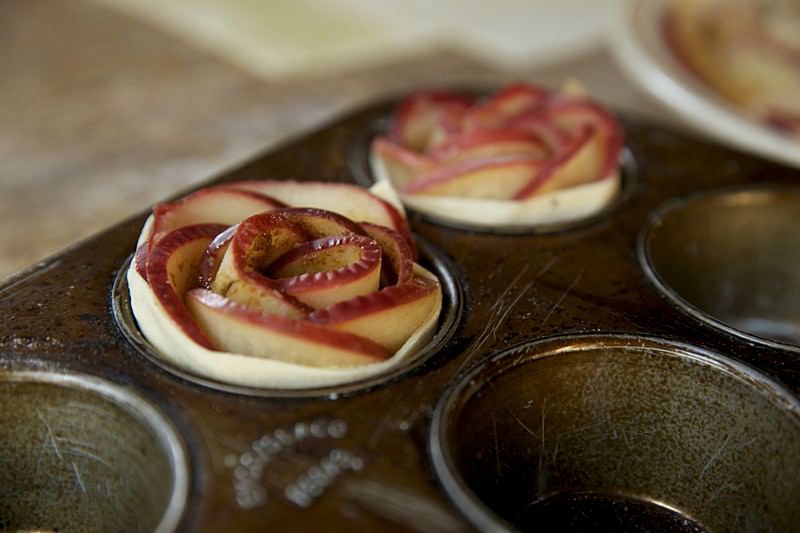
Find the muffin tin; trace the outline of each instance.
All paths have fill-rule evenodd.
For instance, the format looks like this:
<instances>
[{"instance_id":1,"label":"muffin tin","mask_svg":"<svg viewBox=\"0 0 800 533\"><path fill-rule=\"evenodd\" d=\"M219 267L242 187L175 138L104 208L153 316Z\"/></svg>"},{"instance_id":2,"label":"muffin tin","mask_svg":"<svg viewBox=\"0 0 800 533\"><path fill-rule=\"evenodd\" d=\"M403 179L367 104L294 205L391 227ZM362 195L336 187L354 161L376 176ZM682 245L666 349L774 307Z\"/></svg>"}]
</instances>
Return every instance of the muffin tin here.
<instances>
[{"instance_id":1,"label":"muffin tin","mask_svg":"<svg viewBox=\"0 0 800 533\"><path fill-rule=\"evenodd\" d=\"M408 220L422 244L423 261L444 280L445 304L437 337L409 364L392 374L365 383L296 392L231 387L182 373L155 358L131 317L123 276L146 215L136 216L33 267L0 286L3 462L0 526L5 529L167 531L342 530L458 531L524 528L540 530L639 528L654 530L797 530L800 525L800 288L800 241L794 237L800 220L800 175L797 171L630 118L622 118L627 144L623 196L603 213L576 224L502 232L450 226L412 212ZM392 101L365 109L247 163L217 181L271 178L369 182L364 165L367 141L391 111Z\"/></svg>"}]
</instances>

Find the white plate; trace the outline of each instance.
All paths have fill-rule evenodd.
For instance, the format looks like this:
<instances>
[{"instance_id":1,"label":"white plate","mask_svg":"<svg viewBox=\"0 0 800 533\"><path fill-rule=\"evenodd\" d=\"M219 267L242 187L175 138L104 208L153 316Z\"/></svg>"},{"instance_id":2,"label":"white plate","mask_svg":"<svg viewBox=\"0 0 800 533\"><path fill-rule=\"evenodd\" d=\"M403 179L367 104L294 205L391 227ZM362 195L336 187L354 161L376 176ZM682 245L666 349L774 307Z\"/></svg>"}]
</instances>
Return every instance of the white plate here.
<instances>
[{"instance_id":1,"label":"white plate","mask_svg":"<svg viewBox=\"0 0 800 533\"><path fill-rule=\"evenodd\" d=\"M661 29L661 19L664 8L669 0L617 0L611 7L607 32L612 52L617 60L633 81L672 110L691 126L737 148L764 156L800 168L800 144L749 118L724 101L710 89L694 78L666 47Z\"/></svg>"}]
</instances>

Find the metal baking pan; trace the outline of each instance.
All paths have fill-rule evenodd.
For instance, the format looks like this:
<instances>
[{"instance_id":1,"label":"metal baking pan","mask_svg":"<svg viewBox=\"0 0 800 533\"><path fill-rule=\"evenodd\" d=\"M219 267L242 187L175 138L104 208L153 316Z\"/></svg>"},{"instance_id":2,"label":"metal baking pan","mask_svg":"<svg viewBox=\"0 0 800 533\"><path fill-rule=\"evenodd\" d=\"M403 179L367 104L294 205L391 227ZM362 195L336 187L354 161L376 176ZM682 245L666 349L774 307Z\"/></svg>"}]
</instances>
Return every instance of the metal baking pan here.
<instances>
[{"instance_id":1,"label":"metal baking pan","mask_svg":"<svg viewBox=\"0 0 800 533\"><path fill-rule=\"evenodd\" d=\"M600 214L578 223L503 233L450 226L412 212L409 221L422 246L422 258L445 282L445 308L437 337L413 362L395 373L367 383L293 393L232 387L187 375L154 358L130 314L123 276L146 213L113 227L16 276L0 287L0 415L3 467L0 471L0 529L123 531L393 530L418 531L621 529L639 527L665 531L796 530L800 527L800 248L800 172L631 118L622 118L627 140L623 191L618 201ZM365 157L369 137L387 118L392 102L364 109L249 162L216 180L291 179L370 183Z\"/></svg>"}]
</instances>

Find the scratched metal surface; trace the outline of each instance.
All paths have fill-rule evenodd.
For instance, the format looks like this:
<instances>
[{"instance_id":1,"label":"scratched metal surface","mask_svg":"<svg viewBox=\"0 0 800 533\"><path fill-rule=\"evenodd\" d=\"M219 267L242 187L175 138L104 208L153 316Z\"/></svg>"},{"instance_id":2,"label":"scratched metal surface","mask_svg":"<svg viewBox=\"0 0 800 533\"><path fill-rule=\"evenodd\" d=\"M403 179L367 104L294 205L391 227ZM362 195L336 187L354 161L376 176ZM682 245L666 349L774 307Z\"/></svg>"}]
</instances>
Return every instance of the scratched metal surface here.
<instances>
[{"instance_id":1,"label":"scratched metal surface","mask_svg":"<svg viewBox=\"0 0 800 533\"><path fill-rule=\"evenodd\" d=\"M649 215L666 200L693 192L746 184L797 184L797 171L636 121L623 120L630 159L624 200L598 219L558 231L509 235L467 231L440 225L412 214L412 230L456 265L452 274L463 290L464 300L454 335L430 359L395 379L364 391L296 398L251 396L216 390L181 378L143 358L122 334L112 310L112 287L118 272L129 259L146 213L113 227L15 277L0 288L0 362L5 371L44 370L98 376L138 394L160 410L176 429L189 456L190 480L188 503L179 528L185 531L317 530L354 530L457 531L471 529L438 483L429 458L428 437L434 408L449 384L469 369L514 344L550 336L583 333L644 334L686 342L754 366L797 395L800 391L800 365L797 353L747 341L708 326L670 303L646 278L636 256L636 240ZM377 119L384 118L389 107L380 105L352 115L247 163L220 180L275 178L353 181L354 151Z\"/></svg>"}]
</instances>

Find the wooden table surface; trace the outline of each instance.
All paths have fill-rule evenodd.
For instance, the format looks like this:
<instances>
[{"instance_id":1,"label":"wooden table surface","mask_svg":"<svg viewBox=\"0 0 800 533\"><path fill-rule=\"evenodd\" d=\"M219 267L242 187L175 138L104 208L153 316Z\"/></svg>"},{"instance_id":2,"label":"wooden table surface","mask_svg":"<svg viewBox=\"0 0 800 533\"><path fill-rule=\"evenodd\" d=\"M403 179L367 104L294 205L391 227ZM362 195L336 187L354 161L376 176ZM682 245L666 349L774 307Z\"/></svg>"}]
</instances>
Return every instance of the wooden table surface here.
<instances>
[{"instance_id":1,"label":"wooden table surface","mask_svg":"<svg viewBox=\"0 0 800 533\"><path fill-rule=\"evenodd\" d=\"M568 76L577 77L600 99L619 110L656 120L669 120L668 115L627 82L606 51L601 49L549 66L514 71L500 70L446 49L429 50L422 55L369 68L299 81L270 81L259 78L155 28L89 1L6 0L0 3L0 169L0 280L82 239L143 210L151 204L208 179L254 155L372 101L430 85L498 85L511 80L529 80L552 86Z\"/></svg>"}]
</instances>

